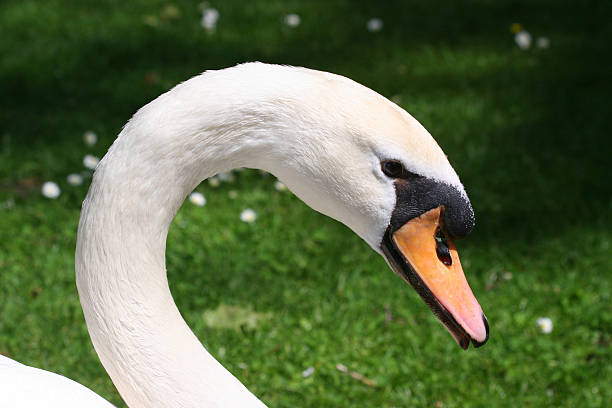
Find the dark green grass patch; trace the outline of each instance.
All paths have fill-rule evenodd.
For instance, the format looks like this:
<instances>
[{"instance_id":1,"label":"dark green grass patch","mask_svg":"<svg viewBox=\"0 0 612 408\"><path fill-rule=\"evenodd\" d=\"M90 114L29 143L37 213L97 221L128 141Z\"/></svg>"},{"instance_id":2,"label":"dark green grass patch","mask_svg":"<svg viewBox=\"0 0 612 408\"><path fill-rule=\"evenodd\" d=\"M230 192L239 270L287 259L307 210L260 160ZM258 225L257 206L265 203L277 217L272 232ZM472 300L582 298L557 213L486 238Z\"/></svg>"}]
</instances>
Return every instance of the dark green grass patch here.
<instances>
[{"instance_id":1,"label":"dark green grass patch","mask_svg":"<svg viewBox=\"0 0 612 408\"><path fill-rule=\"evenodd\" d=\"M274 178L255 171L236 172L236 181L213 188L206 182L197 188L208 198L205 208L185 203L172 225L168 241L167 261L170 286L183 316L212 354L270 406L391 407L395 406L494 407L605 406L610 399L612 316L610 301L612 199L608 174L611 145L608 128L610 7L605 1L572 6L549 2L384 2L211 2L221 13L215 34L208 34L199 24L198 2L135 1L129 2L7 1L0 3L0 352L20 361L69 376L118 404L122 403L91 346L75 291L73 258L79 209L88 186L70 187L65 180L66 174L83 171L82 158L86 153L102 156L120 129L135 110L175 84L206 69L216 69L251 60L307 66L346 75L392 98L424 124L440 143L463 180L476 211L477 226L470 238L458 243L466 274L491 323L491 338L485 347L463 353L411 288L389 270L383 261L347 228L312 211L288 192L274 190ZM209 327L203 315L227 305L267 316L254 326L237 329ZM508 27L517 21L534 35L550 37L550 49L518 50ZM63 193L56 201L41 197L40 186L46 180L57 181ZM381 32L371 33L365 29L367 19L379 16L385 24ZM549 316L554 326L551 334L540 333L536 318ZM82 133L93 129L100 139L94 148L83 145ZM282 24L286 13L299 13L302 23L293 29ZM258 218L252 225L239 221L243 209L254 208ZM339 363L369 380L359 380L338 369ZM311 366L315 371L305 378L302 373ZM179 14L166 12L170 4Z\"/></svg>"}]
</instances>

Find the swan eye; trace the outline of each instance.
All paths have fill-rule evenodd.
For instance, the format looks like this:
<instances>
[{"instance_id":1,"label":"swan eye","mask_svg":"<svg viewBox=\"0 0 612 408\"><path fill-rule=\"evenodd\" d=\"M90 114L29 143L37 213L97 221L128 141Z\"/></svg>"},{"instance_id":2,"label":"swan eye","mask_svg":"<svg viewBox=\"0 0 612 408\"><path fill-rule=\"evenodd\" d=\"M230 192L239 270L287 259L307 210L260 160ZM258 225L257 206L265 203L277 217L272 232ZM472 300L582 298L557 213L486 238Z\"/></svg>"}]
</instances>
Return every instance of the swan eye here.
<instances>
[{"instance_id":1,"label":"swan eye","mask_svg":"<svg viewBox=\"0 0 612 408\"><path fill-rule=\"evenodd\" d=\"M388 160L381 163L383 173L391 178L407 178L409 174L401 163L397 161L393 160Z\"/></svg>"}]
</instances>

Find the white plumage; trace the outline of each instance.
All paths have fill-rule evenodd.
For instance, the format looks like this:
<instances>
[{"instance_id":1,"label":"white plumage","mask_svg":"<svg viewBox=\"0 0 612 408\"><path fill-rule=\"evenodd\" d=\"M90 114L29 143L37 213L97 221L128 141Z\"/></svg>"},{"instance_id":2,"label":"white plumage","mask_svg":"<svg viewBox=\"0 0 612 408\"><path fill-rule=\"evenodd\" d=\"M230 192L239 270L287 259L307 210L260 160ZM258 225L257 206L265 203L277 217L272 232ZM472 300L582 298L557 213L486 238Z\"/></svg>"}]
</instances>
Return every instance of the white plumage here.
<instances>
[{"instance_id":1,"label":"white plumage","mask_svg":"<svg viewBox=\"0 0 612 408\"><path fill-rule=\"evenodd\" d=\"M0 355L0 406L8 408L34 407L65 408L113 408L114 406L91 390L72 380L58 374L21 364L4 356Z\"/></svg>"},{"instance_id":2,"label":"white plumage","mask_svg":"<svg viewBox=\"0 0 612 408\"><path fill-rule=\"evenodd\" d=\"M313 208L346 224L379 252L383 234L388 225L395 202L393 182L381 172L380 161L386 159L400 160L409 171L452 185L463 192L459 179L436 142L416 120L391 102L371 90L341 76L301 68L251 63L223 70L206 72L181 84L140 109L129 122L99 164L83 207L79 228L75 265L78 290L90 335L100 359L126 403L132 408L157 407L261 407L265 406L207 352L183 320L174 303L166 280L165 251L167 228L186 196L205 178L236 167L256 167L271 172ZM71 380L1 358L0 363L0 386L10 391L14 407L109 407L108 403Z\"/></svg>"}]
</instances>

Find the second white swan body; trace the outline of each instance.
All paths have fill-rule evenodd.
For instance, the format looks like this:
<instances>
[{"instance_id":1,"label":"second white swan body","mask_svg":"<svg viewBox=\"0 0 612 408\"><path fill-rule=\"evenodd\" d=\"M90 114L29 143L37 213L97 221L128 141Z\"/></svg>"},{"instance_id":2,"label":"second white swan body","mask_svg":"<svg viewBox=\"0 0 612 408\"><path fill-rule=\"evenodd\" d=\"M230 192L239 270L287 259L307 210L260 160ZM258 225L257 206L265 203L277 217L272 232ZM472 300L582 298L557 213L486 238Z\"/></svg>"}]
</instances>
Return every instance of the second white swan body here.
<instances>
[{"instance_id":1,"label":"second white swan body","mask_svg":"<svg viewBox=\"0 0 612 408\"><path fill-rule=\"evenodd\" d=\"M165 267L165 246L169 225L187 195L203 180L215 174L238 167L260 168L273 173L310 207L347 225L386 259L390 266L418 291L462 347L484 344L488 337L487 322L464 277L452 238L467 235L473 226L473 212L462 185L441 149L427 131L405 111L370 89L341 76L300 68L251 63L219 71L208 71L181 84L140 109L126 125L97 168L83 208L79 226L76 259L77 286L89 332L98 355L127 405L132 408L159 407L265 407L262 403L208 353L181 317L169 290Z\"/></svg>"}]
</instances>

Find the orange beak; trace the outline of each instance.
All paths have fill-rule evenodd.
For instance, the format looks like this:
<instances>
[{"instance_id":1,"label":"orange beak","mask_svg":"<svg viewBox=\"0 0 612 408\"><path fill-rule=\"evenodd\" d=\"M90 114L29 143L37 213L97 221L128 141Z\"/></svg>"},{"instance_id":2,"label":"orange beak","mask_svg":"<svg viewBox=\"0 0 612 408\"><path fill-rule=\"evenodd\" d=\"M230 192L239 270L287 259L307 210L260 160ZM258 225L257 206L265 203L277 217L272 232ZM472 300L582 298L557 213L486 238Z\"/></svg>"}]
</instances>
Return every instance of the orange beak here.
<instances>
[{"instance_id":1,"label":"orange beak","mask_svg":"<svg viewBox=\"0 0 612 408\"><path fill-rule=\"evenodd\" d=\"M382 245L388 260L394 270L410 283L426 302L462 348L467 349L470 339L477 348L487 341L489 332L488 323L479 304L475 298L467 282L454 244L444 231L442 220L443 206L431 210L409 221L389 236L387 245Z\"/></svg>"}]
</instances>

